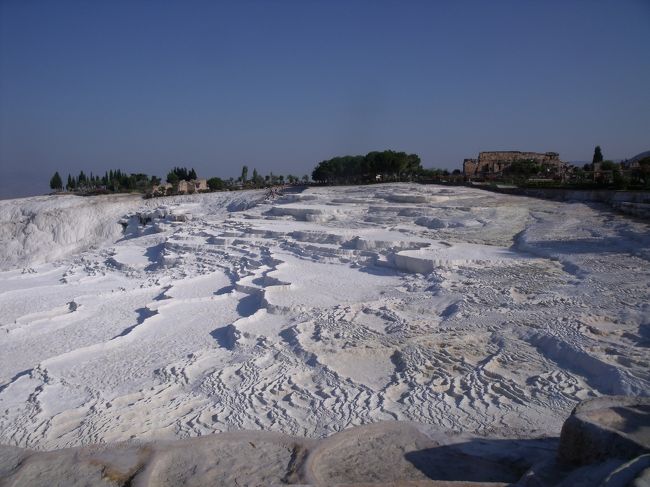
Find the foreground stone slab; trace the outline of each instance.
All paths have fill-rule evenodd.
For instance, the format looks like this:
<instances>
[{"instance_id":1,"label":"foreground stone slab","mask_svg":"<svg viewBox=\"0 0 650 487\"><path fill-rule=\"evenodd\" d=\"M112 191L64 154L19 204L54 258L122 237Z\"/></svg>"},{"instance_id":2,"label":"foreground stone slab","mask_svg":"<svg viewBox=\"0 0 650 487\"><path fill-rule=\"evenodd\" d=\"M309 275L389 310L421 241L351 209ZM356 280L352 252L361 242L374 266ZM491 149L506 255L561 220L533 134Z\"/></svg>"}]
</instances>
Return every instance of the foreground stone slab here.
<instances>
[{"instance_id":1,"label":"foreground stone slab","mask_svg":"<svg viewBox=\"0 0 650 487\"><path fill-rule=\"evenodd\" d=\"M231 432L184 440L143 443L132 442L65 449L48 452L38 452L12 447L0 447L0 485L7 486L142 486L267 485L390 485L442 487L493 487L507 485L521 477L521 467L513 466L507 455L492 451L484 458L466 448L473 443L474 439L442 434L433 439L412 424L401 422L384 422L349 429L322 440L303 439L272 432Z\"/></svg>"},{"instance_id":2,"label":"foreground stone slab","mask_svg":"<svg viewBox=\"0 0 650 487\"><path fill-rule=\"evenodd\" d=\"M40 452L8 446L0 446L0 486L117 486L144 487L224 485L290 485L441 487L493 487L511 485L526 487L569 487L592 486L615 487L647 485L650 477L650 399L644 398L610 396L586 401L578 406L564 425L560 442L553 438L527 439L484 438L436 430L421 424L397 421L376 423L347 429L322 440L302 438L266 431L238 431L182 440L142 442L134 441Z\"/></svg>"},{"instance_id":3,"label":"foreground stone slab","mask_svg":"<svg viewBox=\"0 0 650 487\"><path fill-rule=\"evenodd\" d=\"M558 462L567 465L586 465L612 458L629 459L650 453L650 398L614 396L608 396L588 400L579 404L563 425L558 453Z\"/></svg>"},{"instance_id":4,"label":"foreground stone slab","mask_svg":"<svg viewBox=\"0 0 650 487\"><path fill-rule=\"evenodd\" d=\"M321 441L308 458L306 466L307 477L313 484L324 485L355 483L362 485L385 482L437 481L442 483L426 485L443 485L452 481L472 484L486 482L508 483L517 481L523 473L506 462L483 458L463 451L462 444L444 445L440 439L432 439L410 424L396 422L378 424L349 429Z\"/></svg>"}]
</instances>

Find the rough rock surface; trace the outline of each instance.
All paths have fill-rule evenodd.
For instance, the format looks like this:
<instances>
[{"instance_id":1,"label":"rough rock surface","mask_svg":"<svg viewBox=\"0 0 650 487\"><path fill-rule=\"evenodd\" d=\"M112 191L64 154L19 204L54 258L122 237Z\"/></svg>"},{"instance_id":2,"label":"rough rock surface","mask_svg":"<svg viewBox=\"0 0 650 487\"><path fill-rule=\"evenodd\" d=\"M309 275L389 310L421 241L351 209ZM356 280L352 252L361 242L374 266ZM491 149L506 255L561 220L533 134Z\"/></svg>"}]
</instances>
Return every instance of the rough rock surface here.
<instances>
[{"instance_id":1,"label":"rough rock surface","mask_svg":"<svg viewBox=\"0 0 650 487\"><path fill-rule=\"evenodd\" d=\"M280 433L249 431L230 432L190 439L144 443L135 441L40 452L9 446L0 446L0 486L71 486L94 485L117 486L292 485L374 485L448 487L491 487L513 485L524 487L600 486L604 487L645 486L650 478L650 454L646 454L649 428L648 399L610 396L582 402L565 423L559 448L556 439L490 439L433 430L421 424L397 421L353 427L321 440L295 437Z\"/></svg>"},{"instance_id":2,"label":"rough rock surface","mask_svg":"<svg viewBox=\"0 0 650 487\"><path fill-rule=\"evenodd\" d=\"M174 440L236 430L275 431L298 437L324 438L355 425L398 420L484 437L528 438L559 435L562 424L579 400L604 395L644 395L650 391L650 225L615 214L598 205L563 203L497 194L472 188L406 184L314 188L266 197L264 191L250 190L149 199L49 197L0 202L0 339L0 443L37 450L50 450L102 443Z\"/></svg>"},{"instance_id":3,"label":"rough rock surface","mask_svg":"<svg viewBox=\"0 0 650 487\"><path fill-rule=\"evenodd\" d=\"M577 406L562 428L558 459L561 463L575 465L591 464L609 458L631 459L641 455L650 453L650 398L611 396L584 401Z\"/></svg>"},{"instance_id":4,"label":"rough rock surface","mask_svg":"<svg viewBox=\"0 0 650 487\"><path fill-rule=\"evenodd\" d=\"M233 432L182 440L147 443L130 442L39 452L13 447L0 447L0 486L80 486L85 485L128 486L279 485L283 484L322 485L488 486L502 486L518 480L525 468L523 464L533 462L538 444L528 449L523 440L515 460L510 449L516 442L508 442L509 448L496 447L492 442L451 434L424 434L416 425L402 422L385 422L348 429L323 440L299 438L272 432ZM545 448L546 455L552 455L552 448Z\"/></svg>"}]
</instances>

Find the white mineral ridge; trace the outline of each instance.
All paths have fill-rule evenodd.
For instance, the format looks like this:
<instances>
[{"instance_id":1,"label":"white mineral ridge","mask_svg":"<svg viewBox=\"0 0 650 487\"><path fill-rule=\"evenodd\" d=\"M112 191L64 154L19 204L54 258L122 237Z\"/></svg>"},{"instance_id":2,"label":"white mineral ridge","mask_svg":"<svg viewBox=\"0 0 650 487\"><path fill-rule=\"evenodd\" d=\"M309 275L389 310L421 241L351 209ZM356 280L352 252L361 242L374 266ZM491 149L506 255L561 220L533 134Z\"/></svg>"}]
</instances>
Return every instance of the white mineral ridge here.
<instances>
[{"instance_id":1,"label":"white mineral ridge","mask_svg":"<svg viewBox=\"0 0 650 487\"><path fill-rule=\"evenodd\" d=\"M14 266L27 265L55 260L73 252L106 242L114 241L120 237L122 228L119 224L119 218L130 210L138 208L141 204L141 197L126 195L83 198L71 196L49 196L0 201L0 245L2 249L0 256L0 269L6 269Z\"/></svg>"},{"instance_id":2,"label":"white mineral ridge","mask_svg":"<svg viewBox=\"0 0 650 487\"><path fill-rule=\"evenodd\" d=\"M580 399L609 394L648 395L650 382L650 229L647 223L621 216L597 205L555 202L495 194L476 189L402 184L314 188L278 196L259 191L240 191L143 200L133 196L53 196L0 201L0 444L44 450L134 439L145 441L180 439L236 430L272 431L318 439L355 425L398 420L416 423L423 429L524 438L559 434L562 423Z\"/></svg>"},{"instance_id":3,"label":"white mineral ridge","mask_svg":"<svg viewBox=\"0 0 650 487\"><path fill-rule=\"evenodd\" d=\"M397 268L406 272L413 272L426 274L440 268L462 264L479 264L491 262L498 262L519 257L516 253L504 248L482 245L463 243L451 243L443 241L432 243L427 247L415 250L407 250L398 252L394 257L394 261Z\"/></svg>"}]
</instances>

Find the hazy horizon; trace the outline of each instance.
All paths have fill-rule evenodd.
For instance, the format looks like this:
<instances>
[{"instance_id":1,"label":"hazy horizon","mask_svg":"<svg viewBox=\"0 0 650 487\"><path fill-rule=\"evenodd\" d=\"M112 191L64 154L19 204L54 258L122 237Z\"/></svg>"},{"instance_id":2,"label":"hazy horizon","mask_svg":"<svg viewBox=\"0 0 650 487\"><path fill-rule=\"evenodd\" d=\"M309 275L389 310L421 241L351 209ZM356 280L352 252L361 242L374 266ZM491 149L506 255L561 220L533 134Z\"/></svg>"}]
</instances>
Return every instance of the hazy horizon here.
<instances>
[{"instance_id":1,"label":"hazy horizon","mask_svg":"<svg viewBox=\"0 0 650 487\"><path fill-rule=\"evenodd\" d=\"M594 146L601 145L606 159L626 159L650 148L650 74L649 5L646 1L552 2L369 2L254 2L242 3L117 1L104 3L0 1L0 168L0 199L47 192L49 178L57 169L62 175L119 169L163 176L175 165L194 167L200 176L237 177L243 164L262 173L309 175L318 161L342 154L362 154L372 150L392 149L418 153L425 167L461 168L462 160L484 150L556 151L564 161L590 161Z\"/></svg>"}]
</instances>

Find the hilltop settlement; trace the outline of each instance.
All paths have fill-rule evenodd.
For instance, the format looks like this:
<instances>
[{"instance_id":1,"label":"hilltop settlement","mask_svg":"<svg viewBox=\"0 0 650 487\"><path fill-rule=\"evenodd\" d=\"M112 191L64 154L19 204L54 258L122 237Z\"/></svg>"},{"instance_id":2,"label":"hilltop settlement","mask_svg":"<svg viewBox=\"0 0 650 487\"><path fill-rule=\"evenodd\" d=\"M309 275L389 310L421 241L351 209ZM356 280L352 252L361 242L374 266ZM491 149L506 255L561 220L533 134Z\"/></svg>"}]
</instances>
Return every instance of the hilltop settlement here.
<instances>
[{"instance_id":1,"label":"hilltop settlement","mask_svg":"<svg viewBox=\"0 0 650 487\"><path fill-rule=\"evenodd\" d=\"M249 178L248 166L244 165L238 178L222 179L218 177L199 178L195 170L184 167L174 167L167 175L165 183L160 178L140 173L127 173L118 169L107 171L103 176L93 175L87 176L82 170L77 177L68 174L66 185L57 171L50 180L50 188L56 192L64 191L81 195L126 192L139 192L151 197L216 191L263 188L287 185L307 185L371 184L390 182L412 182L467 185L467 184L508 185L527 187L621 189L644 190L650 189L650 150L618 162L605 159L599 146L594 149L592 162L578 165L563 161L558 152L504 151L481 151L476 158L463 159L462 169L424 169L419 155L389 150L369 152L365 155L339 156L319 162L309 177L306 173L300 178L293 175L276 175L272 172L263 176L255 168Z\"/></svg>"}]
</instances>

